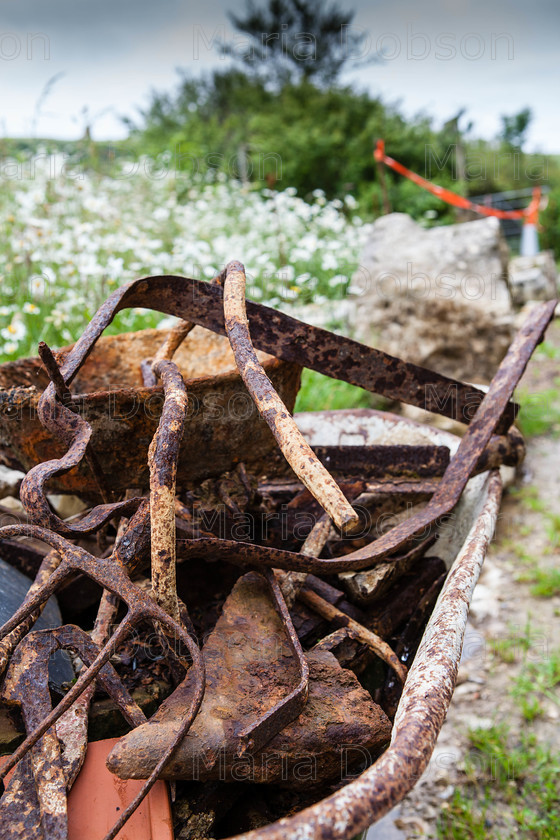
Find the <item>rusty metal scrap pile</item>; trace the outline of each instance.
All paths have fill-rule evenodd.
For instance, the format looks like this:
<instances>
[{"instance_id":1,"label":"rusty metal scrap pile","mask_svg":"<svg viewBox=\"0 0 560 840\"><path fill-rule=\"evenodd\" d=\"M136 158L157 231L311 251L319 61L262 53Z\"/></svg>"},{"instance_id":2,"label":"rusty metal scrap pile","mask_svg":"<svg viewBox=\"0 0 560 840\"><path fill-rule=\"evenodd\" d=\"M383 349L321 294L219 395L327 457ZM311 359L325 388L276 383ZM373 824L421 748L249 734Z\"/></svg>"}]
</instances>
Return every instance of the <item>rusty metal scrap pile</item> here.
<instances>
[{"instance_id":1,"label":"rusty metal scrap pile","mask_svg":"<svg viewBox=\"0 0 560 840\"><path fill-rule=\"evenodd\" d=\"M77 343L61 358L42 342L39 356L49 381L35 404L41 430L27 426L22 415L33 399L32 388L4 388L1 408L19 464L28 469L19 489L27 520L0 529L5 552L32 551L38 540L49 547L25 601L1 630L2 700L20 706L27 735L0 769L3 780L14 767L0 802L2 837L67 837L66 794L80 770L87 744L88 715L96 687L112 697L131 728L110 754L107 766L120 777L147 780L106 838L114 837L158 778L201 780L209 803L239 798L239 767L251 756L251 782L275 784L278 807L267 809L269 820L314 801L340 783L340 746L363 747L373 760L386 747L406 672L445 577L445 567L435 554L435 525L451 513L472 475L521 460L525 446L514 424L513 390L553 314L554 301L533 308L486 393L246 300L244 266L233 261L212 284L174 276L147 277L120 288L103 304ZM454 456L443 446L309 446L290 415L302 366L395 400L425 408L467 425ZM261 419L253 417L241 444L230 420L196 429L189 418L190 393L173 358L196 324L227 337L243 384L276 441L276 448ZM72 394L86 360L117 312L127 307L147 307L182 319L149 359L129 361L142 370L142 387L118 391L111 409L123 421L103 430L104 392ZM176 685L149 721L114 667L115 651L148 621L154 627ZM63 590L79 573L103 588L92 632L69 624L51 631L30 630L48 597ZM52 709L47 660L59 648L71 651L84 663L76 680ZM233 526L236 515L257 510L283 510L290 528L271 528L240 539ZM81 495L89 509L77 518L61 518L46 498L52 488ZM164 403L151 423L122 409L127 399L162 391ZM188 596L198 574L205 585L232 590L206 612ZM298 800L284 791L298 788L297 756L317 757L316 775ZM345 594L332 583L376 568L380 573L366 598L351 584ZM364 514L396 513L394 528L364 527ZM373 698L355 678L374 663L378 677ZM227 513L219 528L195 514L221 507ZM307 528L297 535L293 524L303 512L309 515ZM178 596L177 572L186 583ZM397 515L414 504L412 516ZM151 581L141 577L150 565ZM262 361L262 351L276 358Z\"/></svg>"}]
</instances>

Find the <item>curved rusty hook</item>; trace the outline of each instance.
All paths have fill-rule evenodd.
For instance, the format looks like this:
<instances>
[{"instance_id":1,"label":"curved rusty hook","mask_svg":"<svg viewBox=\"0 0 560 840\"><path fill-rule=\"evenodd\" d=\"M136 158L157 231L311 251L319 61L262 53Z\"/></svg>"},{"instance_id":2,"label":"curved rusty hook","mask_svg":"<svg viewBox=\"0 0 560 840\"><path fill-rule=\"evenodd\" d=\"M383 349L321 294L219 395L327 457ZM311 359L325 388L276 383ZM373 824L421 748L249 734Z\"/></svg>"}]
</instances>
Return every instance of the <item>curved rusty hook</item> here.
<instances>
[{"instance_id":1,"label":"curved rusty hook","mask_svg":"<svg viewBox=\"0 0 560 840\"><path fill-rule=\"evenodd\" d=\"M21 481L20 498L29 518L41 526L68 536L89 534L98 530L114 516L129 516L137 510L142 501L140 497L134 498L111 504L105 504L97 506L77 522L71 524L63 521L52 509L45 495L45 486L51 478L68 472L79 464L86 455L92 432L92 427L88 422L57 399L57 383L61 389L61 383L67 384L53 357L48 372L54 376L57 369L60 376L46 388L38 403L38 415L42 425L69 448L62 458L42 463L32 468Z\"/></svg>"}]
</instances>

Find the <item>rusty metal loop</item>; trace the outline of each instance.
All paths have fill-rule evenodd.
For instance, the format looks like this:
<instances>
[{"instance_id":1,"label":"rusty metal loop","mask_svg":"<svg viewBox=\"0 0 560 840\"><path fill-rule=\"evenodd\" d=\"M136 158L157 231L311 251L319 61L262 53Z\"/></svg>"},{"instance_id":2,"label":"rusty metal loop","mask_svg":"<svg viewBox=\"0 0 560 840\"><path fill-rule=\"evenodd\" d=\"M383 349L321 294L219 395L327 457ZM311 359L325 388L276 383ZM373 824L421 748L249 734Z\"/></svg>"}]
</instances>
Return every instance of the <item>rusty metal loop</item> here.
<instances>
[{"instance_id":1,"label":"rusty metal loop","mask_svg":"<svg viewBox=\"0 0 560 840\"><path fill-rule=\"evenodd\" d=\"M304 557L299 553L247 543L213 538L187 539L182 541L182 552L221 559L238 564L260 565L292 571L305 571L322 574L364 570L384 560L395 559L394 552L402 551L421 535L425 537L435 522L450 513L459 500L465 486L492 436L533 351L540 340L555 310L555 301L538 304L530 313L516 336L490 385L487 393L465 433L440 482L427 506L371 543L340 558L330 559Z\"/></svg>"}]
</instances>

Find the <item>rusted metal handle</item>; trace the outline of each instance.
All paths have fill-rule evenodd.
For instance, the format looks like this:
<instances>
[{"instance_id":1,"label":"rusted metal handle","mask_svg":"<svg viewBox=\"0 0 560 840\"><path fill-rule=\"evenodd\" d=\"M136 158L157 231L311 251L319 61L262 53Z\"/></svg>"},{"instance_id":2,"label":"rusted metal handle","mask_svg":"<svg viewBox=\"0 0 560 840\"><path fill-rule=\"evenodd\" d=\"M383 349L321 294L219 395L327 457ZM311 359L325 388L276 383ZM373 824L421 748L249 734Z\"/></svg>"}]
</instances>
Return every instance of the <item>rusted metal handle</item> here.
<instances>
[{"instance_id":1,"label":"rusted metal handle","mask_svg":"<svg viewBox=\"0 0 560 840\"><path fill-rule=\"evenodd\" d=\"M154 363L154 373L162 378L165 400L157 430L149 447L148 460L150 471L150 506L152 583L157 603L175 620L180 621L176 587L175 494L177 466L180 445L183 435L187 404L187 393L182 377L176 365L172 361L163 360Z\"/></svg>"},{"instance_id":2,"label":"rusted metal handle","mask_svg":"<svg viewBox=\"0 0 560 840\"><path fill-rule=\"evenodd\" d=\"M273 387L257 357L251 341L245 305L245 289L246 281L245 270L241 263L233 261L228 264L224 283L224 311L226 332L233 351L238 370L259 412L269 426L284 456L298 477L341 530L349 530L358 524L359 518L337 484L313 452L301 433L286 407Z\"/></svg>"}]
</instances>

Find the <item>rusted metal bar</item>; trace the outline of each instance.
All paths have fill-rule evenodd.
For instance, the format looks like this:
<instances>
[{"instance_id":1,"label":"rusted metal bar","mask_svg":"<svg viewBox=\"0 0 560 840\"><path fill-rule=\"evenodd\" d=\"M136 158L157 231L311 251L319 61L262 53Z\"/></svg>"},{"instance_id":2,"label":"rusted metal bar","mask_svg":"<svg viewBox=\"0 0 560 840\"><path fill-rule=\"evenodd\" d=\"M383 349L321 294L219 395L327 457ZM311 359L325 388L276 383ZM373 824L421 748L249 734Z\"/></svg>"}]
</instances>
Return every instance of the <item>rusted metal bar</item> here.
<instances>
[{"instance_id":1,"label":"rusted metal bar","mask_svg":"<svg viewBox=\"0 0 560 840\"><path fill-rule=\"evenodd\" d=\"M420 480L443 476L450 460L449 448L445 446L423 445L367 445L363 446L348 445L344 446L311 446L313 451L322 463L332 472L341 472L348 476L354 473L367 477L368 482L376 480L391 482L397 479ZM473 475L502 465L517 466L522 462L525 452L525 444L519 431L513 425L505 436L493 435L477 463Z\"/></svg>"},{"instance_id":2,"label":"rusted metal bar","mask_svg":"<svg viewBox=\"0 0 560 840\"><path fill-rule=\"evenodd\" d=\"M267 569L261 574L266 580L273 598L275 607L281 621L297 663L299 675L299 681L296 687L284 698L262 716L258 721L238 734L242 743L238 754L242 755L248 749L254 752L262 748L281 730L288 724L298 717L305 706L307 700L309 688L309 668L280 587L272 571Z\"/></svg>"},{"instance_id":3,"label":"rusted metal bar","mask_svg":"<svg viewBox=\"0 0 560 840\"><path fill-rule=\"evenodd\" d=\"M148 459L150 470L150 505L152 584L157 602L174 620L179 621L179 611L176 588L175 498L177 464L179 448L183 435L187 404L187 395L183 380L175 364L170 361L159 361L154 364L154 373L161 377L164 388L165 400L158 428L150 445Z\"/></svg>"},{"instance_id":4,"label":"rusted metal bar","mask_svg":"<svg viewBox=\"0 0 560 840\"><path fill-rule=\"evenodd\" d=\"M358 516L334 480L313 453L264 371L253 348L246 314L245 295L246 280L244 268L239 262L232 262L227 265L224 286L224 313L226 332L232 348L238 370L261 415L267 422L284 456L297 476L313 495L341 530L350 530L358 524Z\"/></svg>"},{"instance_id":5,"label":"rusted metal bar","mask_svg":"<svg viewBox=\"0 0 560 840\"><path fill-rule=\"evenodd\" d=\"M72 399L72 395L63 378L51 348L44 341L40 341L38 347L39 355L54 386L57 395L60 401L64 404L68 404Z\"/></svg>"},{"instance_id":6,"label":"rusted metal bar","mask_svg":"<svg viewBox=\"0 0 560 840\"><path fill-rule=\"evenodd\" d=\"M404 685L407 674L407 669L400 661L392 649L381 637L364 627L318 595L314 591L303 585L298 592L297 597L304 603L329 621L335 622L340 626L349 627L356 638L365 644L372 650L387 664L394 670L400 680Z\"/></svg>"},{"instance_id":7,"label":"rusted metal bar","mask_svg":"<svg viewBox=\"0 0 560 840\"><path fill-rule=\"evenodd\" d=\"M390 399L405 402L468 424L485 396L484 392L477 388L399 359L351 340L301 322L282 313L259 304L248 302L247 307L252 339L256 348L332 377L380 394ZM219 286L184 277L165 275L138 279L120 287L102 305L66 358L62 368L64 380L69 385L101 334L119 310L131 307L149 308L196 323L220 334L225 334L222 291ZM507 432L518 410L517 404L506 402L496 425L498 435Z\"/></svg>"}]
</instances>

